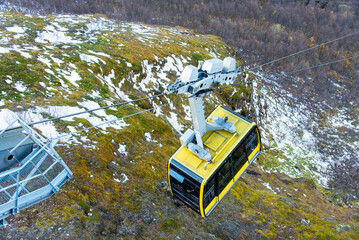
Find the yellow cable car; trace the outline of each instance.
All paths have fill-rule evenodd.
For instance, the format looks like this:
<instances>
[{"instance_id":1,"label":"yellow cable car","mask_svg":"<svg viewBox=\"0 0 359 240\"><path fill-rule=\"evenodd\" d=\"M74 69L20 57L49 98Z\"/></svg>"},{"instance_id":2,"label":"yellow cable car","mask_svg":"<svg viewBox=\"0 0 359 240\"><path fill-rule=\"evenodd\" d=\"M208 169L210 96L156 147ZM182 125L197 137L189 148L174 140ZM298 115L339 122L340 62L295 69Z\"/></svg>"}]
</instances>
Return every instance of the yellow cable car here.
<instances>
[{"instance_id":1,"label":"yellow cable car","mask_svg":"<svg viewBox=\"0 0 359 240\"><path fill-rule=\"evenodd\" d=\"M209 123L213 122L213 117L218 116L232 123L237 130L233 133L224 130L208 131L202 137L203 145L211 156L211 161L206 161L201 159L190 151L187 147L181 146L171 157L168 162L168 181L172 195L180 200L204 217L210 214L249 166L256 158L260 152L261 146L260 132L255 123L222 106L218 106L207 118L205 122Z\"/></svg>"}]
</instances>

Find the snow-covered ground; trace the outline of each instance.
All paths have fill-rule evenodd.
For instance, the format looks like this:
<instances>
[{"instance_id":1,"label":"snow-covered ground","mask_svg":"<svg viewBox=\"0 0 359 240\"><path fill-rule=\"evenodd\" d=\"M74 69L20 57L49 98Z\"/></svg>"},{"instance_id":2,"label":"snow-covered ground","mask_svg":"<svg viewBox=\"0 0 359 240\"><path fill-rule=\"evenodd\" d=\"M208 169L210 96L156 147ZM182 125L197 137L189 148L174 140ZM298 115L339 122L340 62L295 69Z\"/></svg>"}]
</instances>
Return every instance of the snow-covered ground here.
<instances>
[{"instance_id":1,"label":"snow-covered ground","mask_svg":"<svg viewBox=\"0 0 359 240\"><path fill-rule=\"evenodd\" d=\"M58 106L19 108L14 112L3 107L13 99L0 98L0 131L17 118L29 123L41 121L50 117L58 117L100 107L99 103L104 101L108 105L120 102L119 100L128 101L132 100L128 91L128 83L136 90L149 96L153 95L154 90L161 93L172 80L168 77L173 74L179 76L184 67L191 59L187 57L172 54L163 58L154 55L155 61L143 60L141 64L142 74L135 74L130 70L135 66L125 59L129 74L127 78L120 79L113 69L105 74L103 68L109 61L114 60L113 56L101 51L88 48L94 43L112 38L111 34L118 34L123 32L136 38L146 45L150 45L158 41L159 37L165 42L171 43L172 39L187 30L181 29L149 26L106 19L102 17L87 15L57 15L53 17L25 15L31 23L32 18L42 19L47 22L42 28L35 31L26 25L26 20L13 25L6 24L7 28L0 29L0 54L17 53L31 66L36 63L43 68L42 74L44 78L37 82L43 89L44 96L49 98L60 96L65 99L81 90L84 70L79 68L80 63L86 66L86 71L102 84L103 88L107 88L110 93L109 98L104 100L99 90L95 89L83 99L77 102L75 106ZM182 108L173 104L169 105L170 111L160 108L160 105L171 103L171 97L165 96L161 99L154 98L147 101L155 108L154 112L157 117L163 115L178 133L185 131L181 115L185 116L185 121L191 121L187 100L183 102ZM55 138L65 135L61 140L69 143L78 143L78 139L89 145L94 144L83 136L76 139L66 133L85 128L82 123L78 123L73 116L62 120L71 122L66 131L60 130L51 122L39 124L35 126L46 138ZM116 117L107 111L101 110L95 112L76 115L76 119L85 119L93 126L100 125L99 130L105 131L109 127L120 129L129 126L123 121L116 121ZM8 87L15 89L19 96L26 99L30 88L10 74L4 76L4 80ZM10 14L0 11L0 23L6 23ZM75 52L63 51L57 51L59 47L63 49L76 48ZM208 53L216 57L216 50L207 48ZM151 138L150 133L146 133L145 137L147 141L156 141ZM32 32L31 40L21 45L23 39L29 40L29 32ZM123 64L123 59L116 59L117 64ZM20 44L12 44L14 39L18 39ZM118 47L120 49L126 47L122 42ZM187 44L176 41L176 44L185 46ZM120 153L125 154L125 147L122 147ZM6 97L8 92L0 91ZM82 43L89 44L82 48ZM105 122L110 122L109 124L99 125ZM115 107L110 110L117 110Z\"/></svg>"},{"instance_id":2,"label":"snow-covered ground","mask_svg":"<svg viewBox=\"0 0 359 240\"><path fill-rule=\"evenodd\" d=\"M308 175L318 180L321 184L326 185L328 180L328 167L335 162L339 164L346 158L356 158L358 161L359 144L359 122L348 108L333 109L327 103L318 101L302 96L297 96L295 89L297 84L293 83L292 88L284 87L278 76L266 76L259 72L256 74L260 83L261 84L253 83L253 90L254 96L252 97L257 110L261 109L261 113L257 112L262 136L262 140L266 147L264 151L274 151L283 153L284 158L278 155L276 159L280 162L280 166L268 170L271 171L281 171L291 176L296 177L304 175ZM328 109L336 113L328 116ZM351 136L347 135L351 131ZM259 96L255 93L260 92Z\"/></svg>"}]
</instances>

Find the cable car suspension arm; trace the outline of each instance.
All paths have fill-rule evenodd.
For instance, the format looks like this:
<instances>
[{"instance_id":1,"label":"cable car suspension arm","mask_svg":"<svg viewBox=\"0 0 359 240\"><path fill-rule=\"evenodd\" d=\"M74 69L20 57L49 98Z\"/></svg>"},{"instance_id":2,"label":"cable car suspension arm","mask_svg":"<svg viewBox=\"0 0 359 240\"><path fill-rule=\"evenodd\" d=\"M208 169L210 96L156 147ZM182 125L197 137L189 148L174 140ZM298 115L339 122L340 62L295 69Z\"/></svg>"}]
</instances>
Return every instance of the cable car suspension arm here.
<instances>
[{"instance_id":1,"label":"cable car suspension arm","mask_svg":"<svg viewBox=\"0 0 359 240\"><path fill-rule=\"evenodd\" d=\"M212 157L209 152L204 149L202 137L206 132L210 131L223 130L233 133L237 130L233 124L233 123L226 121L229 119L216 116L212 118L213 122L208 124L205 118L205 114L203 104L203 97L209 95L212 91L210 88L215 85L226 83L232 83L236 78L238 74L242 74L239 68L236 68L234 59L230 57L226 57L223 61L219 59L211 59L204 62L200 61L198 68L191 65L185 67L179 79L173 84L168 85L166 93L168 93L195 95L196 97L189 98L189 103L192 116L193 126L194 130L189 129L181 136L180 140L181 144L189 149L193 153L203 160L210 162Z\"/></svg>"}]
</instances>

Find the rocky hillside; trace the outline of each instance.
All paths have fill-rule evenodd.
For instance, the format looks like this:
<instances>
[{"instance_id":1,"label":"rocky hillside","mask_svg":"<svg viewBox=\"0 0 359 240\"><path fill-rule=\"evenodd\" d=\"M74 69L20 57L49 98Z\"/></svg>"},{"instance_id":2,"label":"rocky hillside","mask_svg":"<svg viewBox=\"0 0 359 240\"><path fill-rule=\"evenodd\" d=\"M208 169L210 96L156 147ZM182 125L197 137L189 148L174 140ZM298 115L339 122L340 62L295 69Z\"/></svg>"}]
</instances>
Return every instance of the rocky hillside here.
<instances>
[{"instance_id":1,"label":"rocky hillside","mask_svg":"<svg viewBox=\"0 0 359 240\"><path fill-rule=\"evenodd\" d=\"M288 101L284 108L282 102L276 93L281 92L275 84L271 85L260 73L250 73L243 84L230 90L226 89L206 98L206 112L221 103L254 120L258 119L263 133L264 151L258 160L234 187L209 218L203 219L191 210L171 199L167 186L167 160L179 145L179 136L190 124L189 108L186 101L174 103L140 115L61 139L56 149L74 173L74 178L66 183L58 194L9 218L9 225L0 229L0 237L7 239L112 239L116 238L133 239L273 239L329 239L357 239L359 235L359 209L355 204L349 205L329 202L331 194L325 187L325 175L313 168L317 163L316 151L309 149L313 133L304 127L306 118L284 119L287 113L299 107ZM16 117L31 122L162 93L168 84L176 79L186 64L197 65L198 60L218 57L233 56L233 51L217 37L199 34L183 28L158 27L111 20L99 15L78 15L39 16L0 12L0 128L4 127ZM180 100L181 96L169 95L114 108L34 126L45 136L51 138L154 107ZM301 135L285 131L296 124L303 130ZM294 139L286 138L289 134L297 139L304 139L303 144L295 144ZM280 128L279 119L292 125L286 128Z\"/></svg>"}]
</instances>

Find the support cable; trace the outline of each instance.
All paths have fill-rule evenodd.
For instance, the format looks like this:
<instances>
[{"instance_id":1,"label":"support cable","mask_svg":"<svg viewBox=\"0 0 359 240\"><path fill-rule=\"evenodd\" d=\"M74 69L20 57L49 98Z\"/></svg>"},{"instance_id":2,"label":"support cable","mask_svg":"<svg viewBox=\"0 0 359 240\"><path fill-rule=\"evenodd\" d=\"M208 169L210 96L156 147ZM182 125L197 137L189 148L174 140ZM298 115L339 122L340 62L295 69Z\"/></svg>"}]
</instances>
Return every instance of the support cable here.
<instances>
[{"instance_id":1,"label":"support cable","mask_svg":"<svg viewBox=\"0 0 359 240\"><path fill-rule=\"evenodd\" d=\"M251 71L255 69L261 68L264 66L270 65L270 64L278 62L286 59L293 56L303 53L328 44L345 38L353 36L359 33L359 31L357 31L349 34L335 39L322 43L309 48L296 52L280 58L273 60L263 64L256 67L249 68L248 71Z\"/></svg>"},{"instance_id":2,"label":"support cable","mask_svg":"<svg viewBox=\"0 0 359 240\"><path fill-rule=\"evenodd\" d=\"M166 94L162 93L157 95L156 95L133 100L125 102L123 102L106 106L88 110L71 114L58 117L56 117L40 121L28 124L30 126L47 122L69 117L78 115L86 113L90 113L96 111L105 109L113 107L125 105L139 101L153 98L158 97L165 95Z\"/></svg>"},{"instance_id":3,"label":"support cable","mask_svg":"<svg viewBox=\"0 0 359 240\"><path fill-rule=\"evenodd\" d=\"M335 60L321 64L316 65L305 68L303 68L295 70L289 72L276 74L272 75L273 76L280 76L284 74L287 75L303 71L321 67L336 63L342 62L348 60L355 59L359 57L359 54L354 56L342 59L336 60ZM233 86L237 86L241 83L235 83L237 80L230 85L222 88L217 88L219 89L211 90L214 92L228 88Z\"/></svg>"},{"instance_id":4,"label":"support cable","mask_svg":"<svg viewBox=\"0 0 359 240\"><path fill-rule=\"evenodd\" d=\"M287 75L290 74L296 73L302 71L308 70L320 67L325 66L332 64L341 62L347 60L354 59L359 57L359 53L358 55L352 57L336 60L321 64L313 66L306 68L299 69L291 71L286 73ZM281 74L276 74L279 75Z\"/></svg>"},{"instance_id":5,"label":"support cable","mask_svg":"<svg viewBox=\"0 0 359 240\"><path fill-rule=\"evenodd\" d=\"M81 132L89 130L95 128L118 121L137 115L147 112L157 109L159 109L162 107L179 102L184 101L182 100L188 99L192 97L195 97L195 95L190 95L192 96L185 97L173 102L169 102L165 104L160 105L155 107L138 112L124 116L125 117L117 118L112 120L106 121L96 125L86 128L76 131L61 135L58 136L49 140L49 141L60 140L61 138L65 138L76 134Z\"/></svg>"},{"instance_id":6,"label":"support cable","mask_svg":"<svg viewBox=\"0 0 359 240\"><path fill-rule=\"evenodd\" d=\"M157 95L141 98L125 102L123 102L106 106L93 109L87 110L80 112L70 114L62 116L52 118L43 120L36 122L29 123L28 125L31 126L48 122L60 119L74 116L92 112L109 108L113 107L126 105L132 103L139 101L150 99L163 96L163 95L167 95L164 93L162 93ZM13 130L18 128L16 127L15 128L7 129L9 130Z\"/></svg>"},{"instance_id":7,"label":"support cable","mask_svg":"<svg viewBox=\"0 0 359 240\"><path fill-rule=\"evenodd\" d=\"M31 126L56 120L60 119L74 116L86 113L88 113L113 107L120 106L139 101L153 98L158 97L165 95L165 93L161 93L161 94L156 95L139 99L132 100L127 102L120 103L107 106L89 110L84 111L67 115L61 116L39 121L37 122L30 123L27 125ZM249 70L247 71L252 71L255 69L262 68L262 67L276 62L281 61L287 58L300 54L319 47L351 36L355 35L359 33L359 31L340 37L312 47L280 58L263 64L259 66L247 69ZM301 69L296 71L302 71L303 70ZM328 66L331 63L327 63ZM286 74L293 73L291 72L290 72ZM12 130L14 129L10 129L8 130Z\"/></svg>"},{"instance_id":8,"label":"support cable","mask_svg":"<svg viewBox=\"0 0 359 240\"><path fill-rule=\"evenodd\" d=\"M148 97L137 99L126 102L111 105L102 107L81 112L71 114L53 118L40 121L28 124L29 126L43 123L59 119L73 116L105 109L112 107L124 105L135 102L143 100L149 99L166 95L166 93L162 93L160 94ZM61 138L94 128L117 121L136 115L162 107L171 104L171 102L165 104L157 106L156 107L132 114L116 119L104 122L97 125L74 132L62 135L52 139L53 140L59 139ZM291 74L320 67L340 62L347 60L354 59L359 57L358 55L352 57L336 60L321 64L305 68L294 70L283 74ZM221 88L211 90L212 92L216 92L227 88L237 86L241 83L235 83L237 80L234 83L228 86ZM194 96L196 95L194 95L187 97L174 102L173 103L179 102ZM284 73L273 75L278 76Z\"/></svg>"},{"instance_id":9,"label":"support cable","mask_svg":"<svg viewBox=\"0 0 359 240\"><path fill-rule=\"evenodd\" d=\"M129 101L111 105L98 108L75 113L62 116L39 121L37 122L30 123L27 125L31 126L56 120L83 114L105 109L113 107L125 105L139 101L144 100L150 99L166 95L166 93L162 93L160 94L148 97L137 99ZM308 51L319 47L351 36L355 35L359 33L359 31L353 33L331 40L326 42L300 51L280 58L263 64L259 66L247 69L249 70L247 71L251 71L258 68L262 68L262 67L285 59ZM347 60L357 58L358 56L359 55L352 57L329 62L327 63L314 66L308 68L304 68L285 73L290 74L319 67ZM17 129L15 128L11 128L13 129L8 129L10 130ZM225 88L221 88L217 90L220 90ZM231 86L236 86L232 84ZM162 106L164 105L159 105Z\"/></svg>"}]
</instances>

